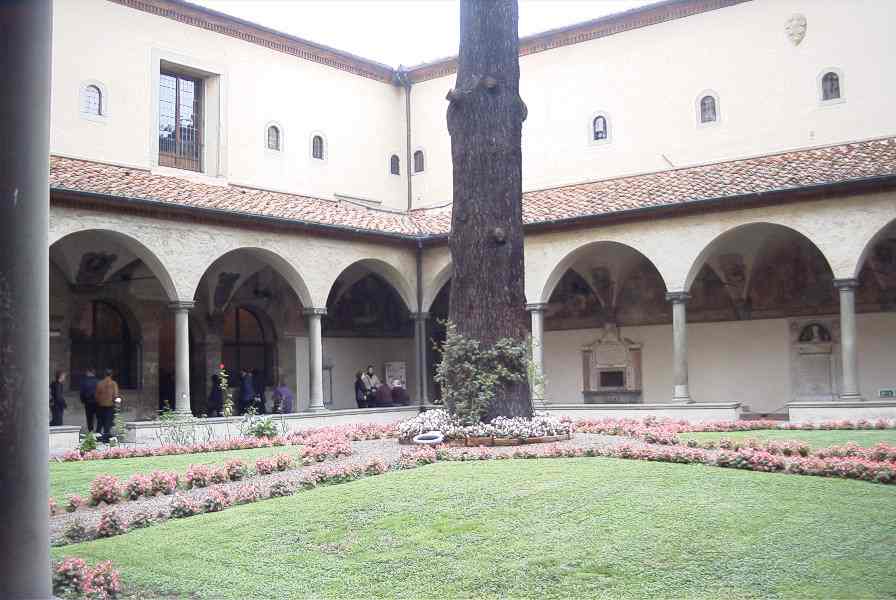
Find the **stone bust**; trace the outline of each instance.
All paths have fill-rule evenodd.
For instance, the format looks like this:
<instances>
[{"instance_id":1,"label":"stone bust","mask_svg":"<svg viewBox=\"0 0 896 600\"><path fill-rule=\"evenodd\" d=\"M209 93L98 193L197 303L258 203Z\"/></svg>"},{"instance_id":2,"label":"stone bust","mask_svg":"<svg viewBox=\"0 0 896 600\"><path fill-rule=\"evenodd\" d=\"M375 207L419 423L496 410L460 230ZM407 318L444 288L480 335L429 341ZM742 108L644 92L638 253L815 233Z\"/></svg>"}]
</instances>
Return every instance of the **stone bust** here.
<instances>
[{"instance_id":1,"label":"stone bust","mask_svg":"<svg viewBox=\"0 0 896 600\"><path fill-rule=\"evenodd\" d=\"M807 25L807 20L805 16L801 14L793 14L788 20L786 24L786 29L787 35L790 40L795 46L799 45L806 35Z\"/></svg>"}]
</instances>

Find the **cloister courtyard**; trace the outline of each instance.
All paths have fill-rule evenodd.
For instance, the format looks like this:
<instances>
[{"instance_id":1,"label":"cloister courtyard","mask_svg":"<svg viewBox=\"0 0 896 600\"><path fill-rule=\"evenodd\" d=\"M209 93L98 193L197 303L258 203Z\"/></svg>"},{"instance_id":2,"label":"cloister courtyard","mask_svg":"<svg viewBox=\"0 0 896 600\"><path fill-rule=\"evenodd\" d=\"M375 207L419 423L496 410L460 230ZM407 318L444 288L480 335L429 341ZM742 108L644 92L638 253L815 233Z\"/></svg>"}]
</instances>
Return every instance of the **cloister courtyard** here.
<instances>
[{"instance_id":1,"label":"cloister courtyard","mask_svg":"<svg viewBox=\"0 0 896 600\"><path fill-rule=\"evenodd\" d=\"M435 597L618 598L669 597L708 598L884 598L896 591L896 562L891 551L896 535L892 517L896 491L896 422L830 423L790 430L772 422L734 422L697 425L662 421L580 421L570 440L521 446L407 446L396 440L408 425L357 425L317 429L269 439L241 438L190 447L125 447L64 455L50 464L51 492L58 506L49 517L54 559L84 558L88 569L109 560L120 575L120 595L126 598L359 598Z\"/></svg>"}]
</instances>

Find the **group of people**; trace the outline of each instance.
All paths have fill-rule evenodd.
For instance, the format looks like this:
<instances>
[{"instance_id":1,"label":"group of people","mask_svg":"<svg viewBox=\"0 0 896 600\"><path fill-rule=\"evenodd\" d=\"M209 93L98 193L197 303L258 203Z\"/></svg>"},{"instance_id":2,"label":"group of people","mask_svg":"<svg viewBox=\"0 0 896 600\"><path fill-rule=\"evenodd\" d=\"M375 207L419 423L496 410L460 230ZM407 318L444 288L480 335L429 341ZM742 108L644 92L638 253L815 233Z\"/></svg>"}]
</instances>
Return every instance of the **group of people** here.
<instances>
[{"instance_id":1,"label":"group of people","mask_svg":"<svg viewBox=\"0 0 896 600\"><path fill-rule=\"evenodd\" d=\"M368 365L366 371L357 371L354 387L355 391L355 400L359 408L369 408L395 406L410 405L410 399L407 391L400 380L396 379L389 385L381 382L375 372L373 365Z\"/></svg>"},{"instance_id":2,"label":"group of people","mask_svg":"<svg viewBox=\"0 0 896 600\"><path fill-rule=\"evenodd\" d=\"M259 371L242 368L240 372L239 389L234 407L236 415L246 414L253 408L256 414L263 414L267 413L265 398L265 387L263 377ZM281 413L293 413L295 397L282 380L274 389L273 393L274 405L271 411ZM207 412L208 416L221 416L223 412L224 391L221 386L222 378L218 372L212 376L212 388L208 400Z\"/></svg>"},{"instance_id":3,"label":"group of people","mask_svg":"<svg viewBox=\"0 0 896 600\"><path fill-rule=\"evenodd\" d=\"M96 431L100 434L100 441L108 442L111 436L114 418L114 410L116 401L121 402L118 384L113 378L112 370L106 369L102 380L97 378L95 369L89 367L82 377L79 390L80 399L84 407L88 431L92 433ZM67 406L64 395L67 376L65 371L60 370L55 373L54 380L50 383L49 394L51 419L50 426L61 426L63 422L63 415Z\"/></svg>"}]
</instances>

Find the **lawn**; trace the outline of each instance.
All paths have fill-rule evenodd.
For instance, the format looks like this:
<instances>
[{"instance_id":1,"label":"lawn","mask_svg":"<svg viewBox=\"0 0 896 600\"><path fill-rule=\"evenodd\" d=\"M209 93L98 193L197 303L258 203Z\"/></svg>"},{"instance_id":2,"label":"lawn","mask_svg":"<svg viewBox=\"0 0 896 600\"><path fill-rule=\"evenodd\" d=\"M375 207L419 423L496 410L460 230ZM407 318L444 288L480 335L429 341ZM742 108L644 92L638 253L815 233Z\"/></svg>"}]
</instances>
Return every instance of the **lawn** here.
<instances>
[{"instance_id":1,"label":"lawn","mask_svg":"<svg viewBox=\"0 0 896 600\"><path fill-rule=\"evenodd\" d=\"M121 571L128 593L140 598L181 595L193 598L523 598L631 598L654 597L725 598L881 598L896 591L896 524L891 517L896 506L896 487L853 481L750 472L691 465L585 458L579 459L491 461L478 463L445 463L332 486L164 524L113 538L53 550L54 556L79 555L92 562L110 558Z\"/></svg>"},{"instance_id":2,"label":"lawn","mask_svg":"<svg viewBox=\"0 0 896 600\"><path fill-rule=\"evenodd\" d=\"M829 447L835 445L843 445L851 441L863 447L871 447L878 443L883 442L892 445L896 445L896 430L813 430L809 431L797 430L782 430L773 429L767 430L742 431L721 433L713 432L681 433L678 437L683 440L694 439L699 441L718 440L724 437L736 440L743 440L749 438L766 441L781 441L788 440L805 442L815 449Z\"/></svg>"},{"instance_id":3,"label":"lawn","mask_svg":"<svg viewBox=\"0 0 896 600\"><path fill-rule=\"evenodd\" d=\"M293 446L283 447L277 447L179 455L122 459L95 460L78 462L62 462L52 461L49 466L50 478L50 495L60 503L64 501L67 494L79 494L87 496L90 483L98 474L109 474L124 480L134 473L150 473L154 470L163 470L184 473L191 464L222 464L226 459L239 458L250 464L257 458L286 452L294 455L297 448Z\"/></svg>"}]
</instances>

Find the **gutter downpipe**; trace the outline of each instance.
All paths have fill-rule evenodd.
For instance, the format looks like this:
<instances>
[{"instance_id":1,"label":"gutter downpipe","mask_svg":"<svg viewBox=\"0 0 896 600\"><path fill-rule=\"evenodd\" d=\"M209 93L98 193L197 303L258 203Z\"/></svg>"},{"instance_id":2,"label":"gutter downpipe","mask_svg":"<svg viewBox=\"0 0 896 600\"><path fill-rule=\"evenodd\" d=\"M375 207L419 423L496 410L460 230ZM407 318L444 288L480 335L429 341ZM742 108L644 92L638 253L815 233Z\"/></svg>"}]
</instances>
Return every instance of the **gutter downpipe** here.
<instances>
[{"instance_id":1,"label":"gutter downpipe","mask_svg":"<svg viewBox=\"0 0 896 600\"><path fill-rule=\"evenodd\" d=\"M411 82L409 78L407 69L400 65L396 71L395 78L397 84L404 88L405 92L405 109L406 131L406 160L405 165L407 184L407 210L411 211L413 198L412 189L412 156L411 111L410 97L411 89Z\"/></svg>"}]
</instances>

